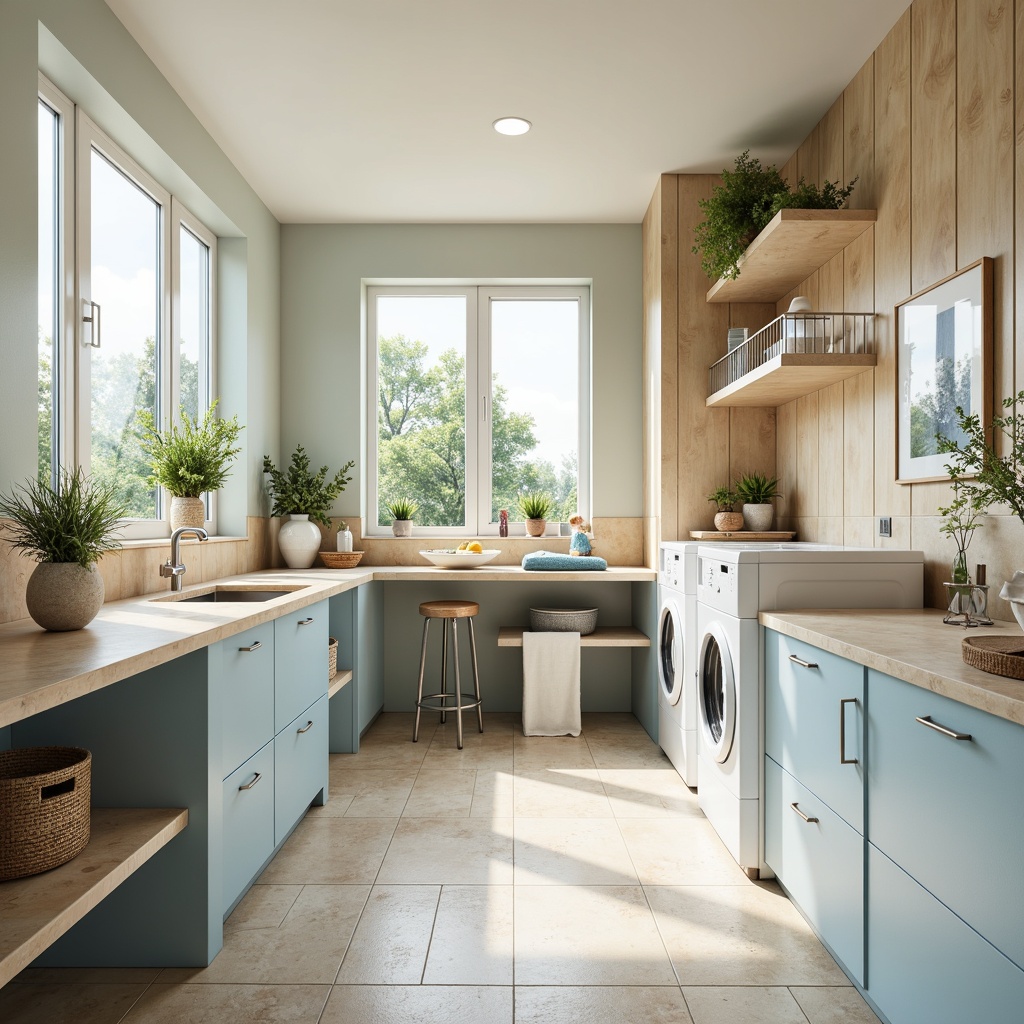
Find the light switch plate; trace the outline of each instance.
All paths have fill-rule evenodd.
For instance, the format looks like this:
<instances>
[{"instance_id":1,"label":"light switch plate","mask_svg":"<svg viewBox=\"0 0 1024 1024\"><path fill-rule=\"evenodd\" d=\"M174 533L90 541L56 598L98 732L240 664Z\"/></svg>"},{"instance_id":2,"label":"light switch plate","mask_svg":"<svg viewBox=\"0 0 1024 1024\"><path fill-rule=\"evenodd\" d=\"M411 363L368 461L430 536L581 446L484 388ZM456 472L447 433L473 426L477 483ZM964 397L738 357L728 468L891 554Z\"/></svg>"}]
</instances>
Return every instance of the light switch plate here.
<instances>
[{"instance_id":1,"label":"light switch plate","mask_svg":"<svg viewBox=\"0 0 1024 1024\"><path fill-rule=\"evenodd\" d=\"M881 537L892 537L892 524L891 517L879 517L878 522L878 535Z\"/></svg>"}]
</instances>

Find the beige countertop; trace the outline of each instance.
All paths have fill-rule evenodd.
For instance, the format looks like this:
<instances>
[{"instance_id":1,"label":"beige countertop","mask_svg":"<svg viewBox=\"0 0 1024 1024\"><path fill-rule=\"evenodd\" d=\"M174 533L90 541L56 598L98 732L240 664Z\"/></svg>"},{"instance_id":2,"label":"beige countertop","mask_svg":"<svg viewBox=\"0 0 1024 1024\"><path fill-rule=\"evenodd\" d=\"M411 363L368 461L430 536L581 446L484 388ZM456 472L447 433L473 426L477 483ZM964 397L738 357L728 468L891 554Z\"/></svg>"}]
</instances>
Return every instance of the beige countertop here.
<instances>
[{"instance_id":1,"label":"beige countertop","mask_svg":"<svg viewBox=\"0 0 1024 1024\"><path fill-rule=\"evenodd\" d=\"M204 593L221 584L255 584L302 588L268 602L183 604L168 599L169 591L107 603L86 629L63 633L46 633L29 618L0 625L0 728L231 636L292 611L375 580L507 582L557 583L564 582L614 583L657 580L656 570L615 566L601 572L534 572L513 565L467 570L448 570L425 566L379 567L368 566L349 570L273 570L232 577L184 588L181 596Z\"/></svg>"},{"instance_id":2,"label":"beige countertop","mask_svg":"<svg viewBox=\"0 0 1024 1024\"><path fill-rule=\"evenodd\" d=\"M762 612L758 618L762 625L835 654L1024 726L1024 682L984 672L963 663L960 644L965 636L1022 635L1016 622L996 621L994 626L966 629L942 623L943 612L935 609L915 610L851 610Z\"/></svg>"}]
</instances>

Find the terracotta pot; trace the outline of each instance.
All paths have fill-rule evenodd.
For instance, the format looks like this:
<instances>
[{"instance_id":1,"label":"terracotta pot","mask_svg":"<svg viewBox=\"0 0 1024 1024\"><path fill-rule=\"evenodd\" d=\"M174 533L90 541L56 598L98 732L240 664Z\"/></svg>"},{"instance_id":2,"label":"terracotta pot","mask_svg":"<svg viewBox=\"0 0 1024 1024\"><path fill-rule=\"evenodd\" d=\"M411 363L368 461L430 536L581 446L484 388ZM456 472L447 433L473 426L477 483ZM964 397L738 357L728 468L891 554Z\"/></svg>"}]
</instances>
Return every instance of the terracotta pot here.
<instances>
[{"instance_id":1,"label":"terracotta pot","mask_svg":"<svg viewBox=\"0 0 1024 1024\"><path fill-rule=\"evenodd\" d=\"M528 519L525 523L527 534L532 537L543 537L546 527L546 519Z\"/></svg>"},{"instance_id":2,"label":"terracotta pot","mask_svg":"<svg viewBox=\"0 0 1024 1024\"><path fill-rule=\"evenodd\" d=\"M172 496L170 510L170 525L172 532L181 527L203 528L205 521L205 504L202 498L198 497Z\"/></svg>"},{"instance_id":3,"label":"terracotta pot","mask_svg":"<svg viewBox=\"0 0 1024 1024\"><path fill-rule=\"evenodd\" d=\"M104 595L103 580L94 562L87 569L76 563L54 563L44 562L38 564L27 584L26 601L30 616L43 628L52 631L69 631L83 628L95 617L103 603Z\"/></svg>"},{"instance_id":4,"label":"terracotta pot","mask_svg":"<svg viewBox=\"0 0 1024 1024\"><path fill-rule=\"evenodd\" d=\"M744 518L742 513L729 511L723 511L717 513L714 518L714 522L715 528L721 532L733 532L742 530L744 527Z\"/></svg>"}]
</instances>

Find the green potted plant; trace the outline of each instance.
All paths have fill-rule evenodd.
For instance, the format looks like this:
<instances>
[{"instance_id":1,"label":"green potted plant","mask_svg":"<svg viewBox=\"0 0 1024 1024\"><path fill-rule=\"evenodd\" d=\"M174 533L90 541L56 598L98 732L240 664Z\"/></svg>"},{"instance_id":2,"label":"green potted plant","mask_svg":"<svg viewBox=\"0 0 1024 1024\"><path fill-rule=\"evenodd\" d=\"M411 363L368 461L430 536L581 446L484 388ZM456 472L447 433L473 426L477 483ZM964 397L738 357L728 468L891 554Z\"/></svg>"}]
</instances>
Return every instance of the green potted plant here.
<instances>
[{"instance_id":1,"label":"green potted plant","mask_svg":"<svg viewBox=\"0 0 1024 1024\"><path fill-rule=\"evenodd\" d=\"M0 528L7 533L14 547L23 550L38 563L28 582L26 596L29 615L45 629L55 631L82 629L93 619L103 604L104 584L96 564L104 552L121 547L114 533L126 510L117 498L114 483L103 484L88 480L81 470L60 469L56 487L43 480L30 480L7 495L0 494Z\"/></svg>"},{"instance_id":2,"label":"green potted plant","mask_svg":"<svg viewBox=\"0 0 1024 1024\"><path fill-rule=\"evenodd\" d=\"M721 532L732 532L742 530L744 525L743 514L734 510L737 499L735 492L725 486L720 486L707 495L707 500L715 505L717 510L714 519L715 528Z\"/></svg>"},{"instance_id":3,"label":"green potted plant","mask_svg":"<svg viewBox=\"0 0 1024 1024\"><path fill-rule=\"evenodd\" d=\"M524 492L518 496L519 509L524 518L527 534L533 537L542 537L545 531L547 517L550 513L553 506L553 502L550 496L542 492Z\"/></svg>"},{"instance_id":4,"label":"green potted plant","mask_svg":"<svg viewBox=\"0 0 1024 1024\"><path fill-rule=\"evenodd\" d=\"M953 498L949 506L940 506L937 510L944 518L939 531L951 538L956 545L956 553L952 561L949 592L950 600L948 610L957 615L971 610L969 603L973 588L966 553L975 530L983 525L976 520L987 513L978 488L966 483L956 476L952 467L946 466L951 478Z\"/></svg>"},{"instance_id":5,"label":"green potted plant","mask_svg":"<svg viewBox=\"0 0 1024 1024\"><path fill-rule=\"evenodd\" d=\"M142 448L149 461L152 472L148 480L150 486L162 486L171 494L170 523L172 531L182 526L203 527L205 520L205 505L201 495L220 489L229 474L231 463L242 449L234 446L242 429L235 415L229 420L216 417L216 410L219 400L214 400L200 422L192 419L182 406L179 426L173 424L168 431L158 431L151 411L139 410L140 437Z\"/></svg>"},{"instance_id":6,"label":"green potted plant","mask_svg":"<svg viewBox=\"0 0 1024 1024\"><path fill-rule=\"evenodd\" d=\"M278 470L268 455L264 455L263 472L270 475L270 486L272 494L272 517L287 517L287 521L282 524L278 542L286 564L291 568L308 568L315 562L321 539L320 532L315 523L330 528L329 512L334 502L351 479L349 472L356 464L351 459L329 480L329 467L323 466L315 473L311 470L309 457L300 443L296 448L285 471Z\"/></svg>"},{"instance_id":7,"label":"green potted plant","mask_svg":"<svg viewBox=\"0 0 1024 1024\"><path fill-rule=\"evenodd\" d=\"M410 500L399 498L384 504L385 513L392 519L392 529L395 537L411 537L413 530L413 521L418 509L418 505Z\"/></svg>"},{"instance_id":8,"label":"green potted plant","mask_svg":"<svg viewBox=\"0 0 1024 1024\"><path fill-rule=\"evenodd\" d=\"M747 529L753 532L764 532L770 530L774 514L772 499L781 496L777 489L778 479L760 473L751 473L743 476L735 483L737 502L742 504L742 512L744 523Z\"/></svg>"}]
</instances>

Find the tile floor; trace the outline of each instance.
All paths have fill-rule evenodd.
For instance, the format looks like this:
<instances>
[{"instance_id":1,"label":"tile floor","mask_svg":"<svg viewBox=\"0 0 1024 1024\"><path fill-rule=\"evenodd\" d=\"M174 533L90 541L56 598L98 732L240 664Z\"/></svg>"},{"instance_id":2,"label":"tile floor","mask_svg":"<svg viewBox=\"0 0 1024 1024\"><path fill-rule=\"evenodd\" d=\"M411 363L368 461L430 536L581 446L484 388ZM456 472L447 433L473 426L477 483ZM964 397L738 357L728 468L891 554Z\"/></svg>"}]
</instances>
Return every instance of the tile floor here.
<instances>
[{"instance_id":1,"label":"tile floor","mask_svg":"<svg viewBox=\"0 0 1024 1024\"><path fill-rule=\"evenodd\" d=\"M371 726L358 755L332 755L329 803L309 813L227 922L223 951L206 970L27 970L0 992L0 1019L7 1024L249 1024L513 1024L624 1024L877 1024L877 1020L774 883L751 883L735 865L668 761L631 715L586 714L581 738L525 738L514 715L487 714L485 734L467 731L464 751L456 750L453 727L424 722L419 743L411 743L411 715L387 714Z\"/></svg>"}]
</instances>

